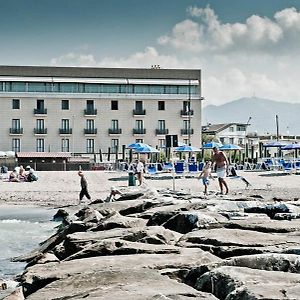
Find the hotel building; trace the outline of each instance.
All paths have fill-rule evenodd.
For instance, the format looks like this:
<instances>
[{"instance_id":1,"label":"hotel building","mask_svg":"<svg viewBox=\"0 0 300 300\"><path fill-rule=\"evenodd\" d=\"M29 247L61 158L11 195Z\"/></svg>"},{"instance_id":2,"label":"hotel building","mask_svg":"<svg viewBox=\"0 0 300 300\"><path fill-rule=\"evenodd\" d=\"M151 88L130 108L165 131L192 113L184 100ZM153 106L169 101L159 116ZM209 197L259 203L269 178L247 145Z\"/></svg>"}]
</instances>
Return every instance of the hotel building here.
<instances>
[{"instance_id":1,"label":"hotel building","mask_svg":"<svg viewBox=\"0 0 300 300\"><path fill-rule=\"evenodd\" d=\"M171 69L143 69L109 68L55 67L19 66L0 66L0 150L5 151L9 150L17 152L61 152L84 153L98 153L100 148L105 153L109 146L113 153L117 148L120 153L122 145L127 145L134 142L142 142L147 143L154 147L163 147L165 143L165 134L178 135L179 141L199 147L201 143L201 70Z\"/></svg>"}]
</instances>

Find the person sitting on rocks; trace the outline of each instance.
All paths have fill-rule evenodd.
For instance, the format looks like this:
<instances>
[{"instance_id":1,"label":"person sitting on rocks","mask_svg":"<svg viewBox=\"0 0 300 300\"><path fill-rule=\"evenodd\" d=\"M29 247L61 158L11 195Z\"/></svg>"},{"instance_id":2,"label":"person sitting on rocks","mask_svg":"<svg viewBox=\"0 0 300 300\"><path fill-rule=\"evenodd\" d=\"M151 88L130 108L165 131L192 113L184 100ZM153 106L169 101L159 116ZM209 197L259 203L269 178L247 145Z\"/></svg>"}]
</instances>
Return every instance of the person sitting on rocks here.
<instances>
[{"instance_id":1,"label":"person sitting on rocks","mask_svg":"<svg viewBox=\"0 0 300 300\"><path fill-rule=\"evenodd\" d=\"M115 200L115 196L118 195L122 195L122 193L115 187L111 187L111 191L110 194L105 201L106 202L111 202Z\"/></svg>"}]
</instances>

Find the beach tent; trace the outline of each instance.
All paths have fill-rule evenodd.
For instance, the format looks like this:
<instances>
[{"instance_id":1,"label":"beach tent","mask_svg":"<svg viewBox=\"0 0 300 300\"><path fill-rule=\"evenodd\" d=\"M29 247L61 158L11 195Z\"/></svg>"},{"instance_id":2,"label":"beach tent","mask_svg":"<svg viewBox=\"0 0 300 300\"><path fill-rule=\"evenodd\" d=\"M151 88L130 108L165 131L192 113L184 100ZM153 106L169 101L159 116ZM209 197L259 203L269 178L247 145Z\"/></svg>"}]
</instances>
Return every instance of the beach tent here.
<instances>
[{"instance_id":1,"label":"beach tent","mask_svg":"<svg viewBox=\"0 0 300 300\"><path fill-rule=\"evenodd\" d=\"M281 150L294 150L294 163L295 163L297 155L296 154L297 152L300 148L300 144L296 143L291 143L293 144L289 144L281 148Z\"/></svg>"},{"instance_id":2,"label":"beach tent","mask_svg":"<svg viewBox=\"0 0 300 300\"><path fill-rule=\"evenodd\" d=\"M277 148L277 155L280 156L281 156L281 151L280 151L282 148L283 147L287 145L288 144L278 141L273 141L275 142L271 142L264 144L263 143L263 147L266 149L267 148Z\"/></svg>"}]
</instances>

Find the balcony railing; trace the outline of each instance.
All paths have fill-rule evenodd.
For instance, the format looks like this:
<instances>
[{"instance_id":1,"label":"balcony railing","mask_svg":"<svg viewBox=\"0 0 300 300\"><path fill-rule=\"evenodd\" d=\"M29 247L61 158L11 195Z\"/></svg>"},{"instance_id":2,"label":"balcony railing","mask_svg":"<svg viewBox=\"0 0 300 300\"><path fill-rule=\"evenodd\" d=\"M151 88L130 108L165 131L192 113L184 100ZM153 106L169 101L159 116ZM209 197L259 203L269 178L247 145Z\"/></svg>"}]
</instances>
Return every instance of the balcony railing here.
<instances>
[{"instance_id":1,"label":"balcony railing","mask_svg":"<svg viewBox=\"0 0 300 300\"><path fill-rule=\"evenodd\" d=\"M137 109L139 110L134 109L133 111L133 115L137 115L141 116L142 115L146 115L146 110L144 109Z\"/></svg>"},{"instance_id":2,"label":"balcony railing","mask_svg":"<svg viewBox=\"0 0 300 300\"><path fill-rule=\"evenodd\" d=\"M97 109L93 109L89 108L91 109L84 109L84 115L90 116L93 115L97 115Z\"/></svg>"},{"instance_id":3,"label":"balcony railing","mask_svg":"<svg viewBox=\"0 0 300 300\"><path fill-rule=\"evenodd\" d=\"M46 115L47 113L47 109L43 108L37 109L38 108L34 109L34 114L37 115Z\"/></svg>"},{"instance_id":4,"label":"balcony railing","mask_svg":"<svg viewBox=\"0 0 300 300\"><path fill-rule=\"evenodd\" d=\"M146 129L133 129L133 134L146 134Z\"/></svg>"},{"instance_id":5,"label":"balcony railing","mask_svg":"<svg viewBox=\"0 0 300 300\"><path fill-rule=\"evenodd\" d=\"M59 134L72 134L72 129L71 128L65 129L67 128L60 128L59 130Z\"/></svg>"},{"instance_id":6,"label":"balcony railing","mask_svg":"<svg viewBox=\"0 0 300 300\"><path fill-rule=\"evenodd\" d=\"M167 129L156 129L156 135L164 135L169 133L169 130Z\"/></svg>"},{"instance_id":7,"label":"balcony railing","mask_svg":"<svg viewBox=\"0 0 300 300\"><path fill-rule=\"evenodd\" d=\"M23 128L10 128L10 132L9 130L10 134L23 134Z\"/></svg>"},{"instance_id":8,"label":"balcony railing","mask_svg":"<svg viewBox=\"0 0 300 300\"><path fill-rule=\"evenodd\" d=\"M185 135L194 134L194 129L181 129L181 135Z\"/></svg>"},{"instance_id":9,"label":"balcony railing","mask_svg":"<svg viewBox=\"0 0 300 300\"><path fill-rule=\"evenodd\" d=\"M181 111L181 116L193 116L194 114L194 110L191 109L190 111L182 110Z\"/></svg>"},{"instance_id":10,"label":"balcony railing","mask_svg":"<svg viewBox=\"0 0 300 300\"><path fill-rule=\"evenodd\" d=\"M118 128L119 129L108 129L109 134L121 134L122 133L122 129Z\"/></svg>"},{"instance_id":11,"label":"balcony railing","mask_svg":"<svg viewBox=\"0 0 300 300\"><path fill-rule=\"evenodd\" d=\"M47 128L34 128L34 134L47 134Z\"/></svg>"},{"instance_id":12,"label":"balcony railing","mask_svg":"<svg viewBox=\"0 0 300 300\"><path fill-rule=\"evenodd\" d=\"M84 129L84 134L97 134L97 128L93 128L91 129Z\"/></svg>"}]
</instances>

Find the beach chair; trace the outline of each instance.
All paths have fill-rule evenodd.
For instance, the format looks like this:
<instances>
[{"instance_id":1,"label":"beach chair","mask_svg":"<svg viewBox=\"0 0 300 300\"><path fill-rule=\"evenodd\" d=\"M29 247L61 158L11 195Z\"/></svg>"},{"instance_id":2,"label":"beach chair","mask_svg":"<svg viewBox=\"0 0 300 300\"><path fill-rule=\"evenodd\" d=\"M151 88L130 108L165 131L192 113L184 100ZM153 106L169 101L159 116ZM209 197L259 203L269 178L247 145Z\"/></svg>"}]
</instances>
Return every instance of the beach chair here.
<instances>
[{"instance_id":1,"label":"beach chair","mask_svg":"<svg viewBox=\"0 0 300 300\"><path fill-rule=\"evenodd\" d=\"M171 163L164 163L163 166L163 171L167 172L171 172L173 169L173 164Z\"/></svg>"},{"instance_id":2,"label":"beach chair","mask_svg":"<svg viewBox=\"0 0 300 300\"><path fill-rule=\"evenodd\" d=\"M188 166L188 172L191 173L199 173L198 167L196 162L191 162L193 163L189 163Z\"/></svg>"},{"instance_id":3,"label":"beach chair","mask_svg":"<svg viewBox=\"0 0 300 300\"><path fill-rule=\"evenodd\" d=\"M199 172L202 172L204 165L205 165L204 162L200 162L198 168Z\"/></svg>"},{"instance_id":4,"label":"beach chair","mask_svg":"<svg viewBox=\"0 0 300 300\"><path fill-rule=\"evenodd\" d=\"M175 171L176 175L183 175L184 173L184 162L176 162L174 168L175 166Z\"/></svg>"},{"instance_id":5,"label":"beach chair","mask_svg":"<svg viewBox=\"0 0 300 300\"><path fill-rule=\"evenodd\" d=\"M146 170L146 172L149 178L154 178L152 177L158 176L158 174L157 165L155 164L151 165L147 165Z\"/></svg>"}]
</instances>

